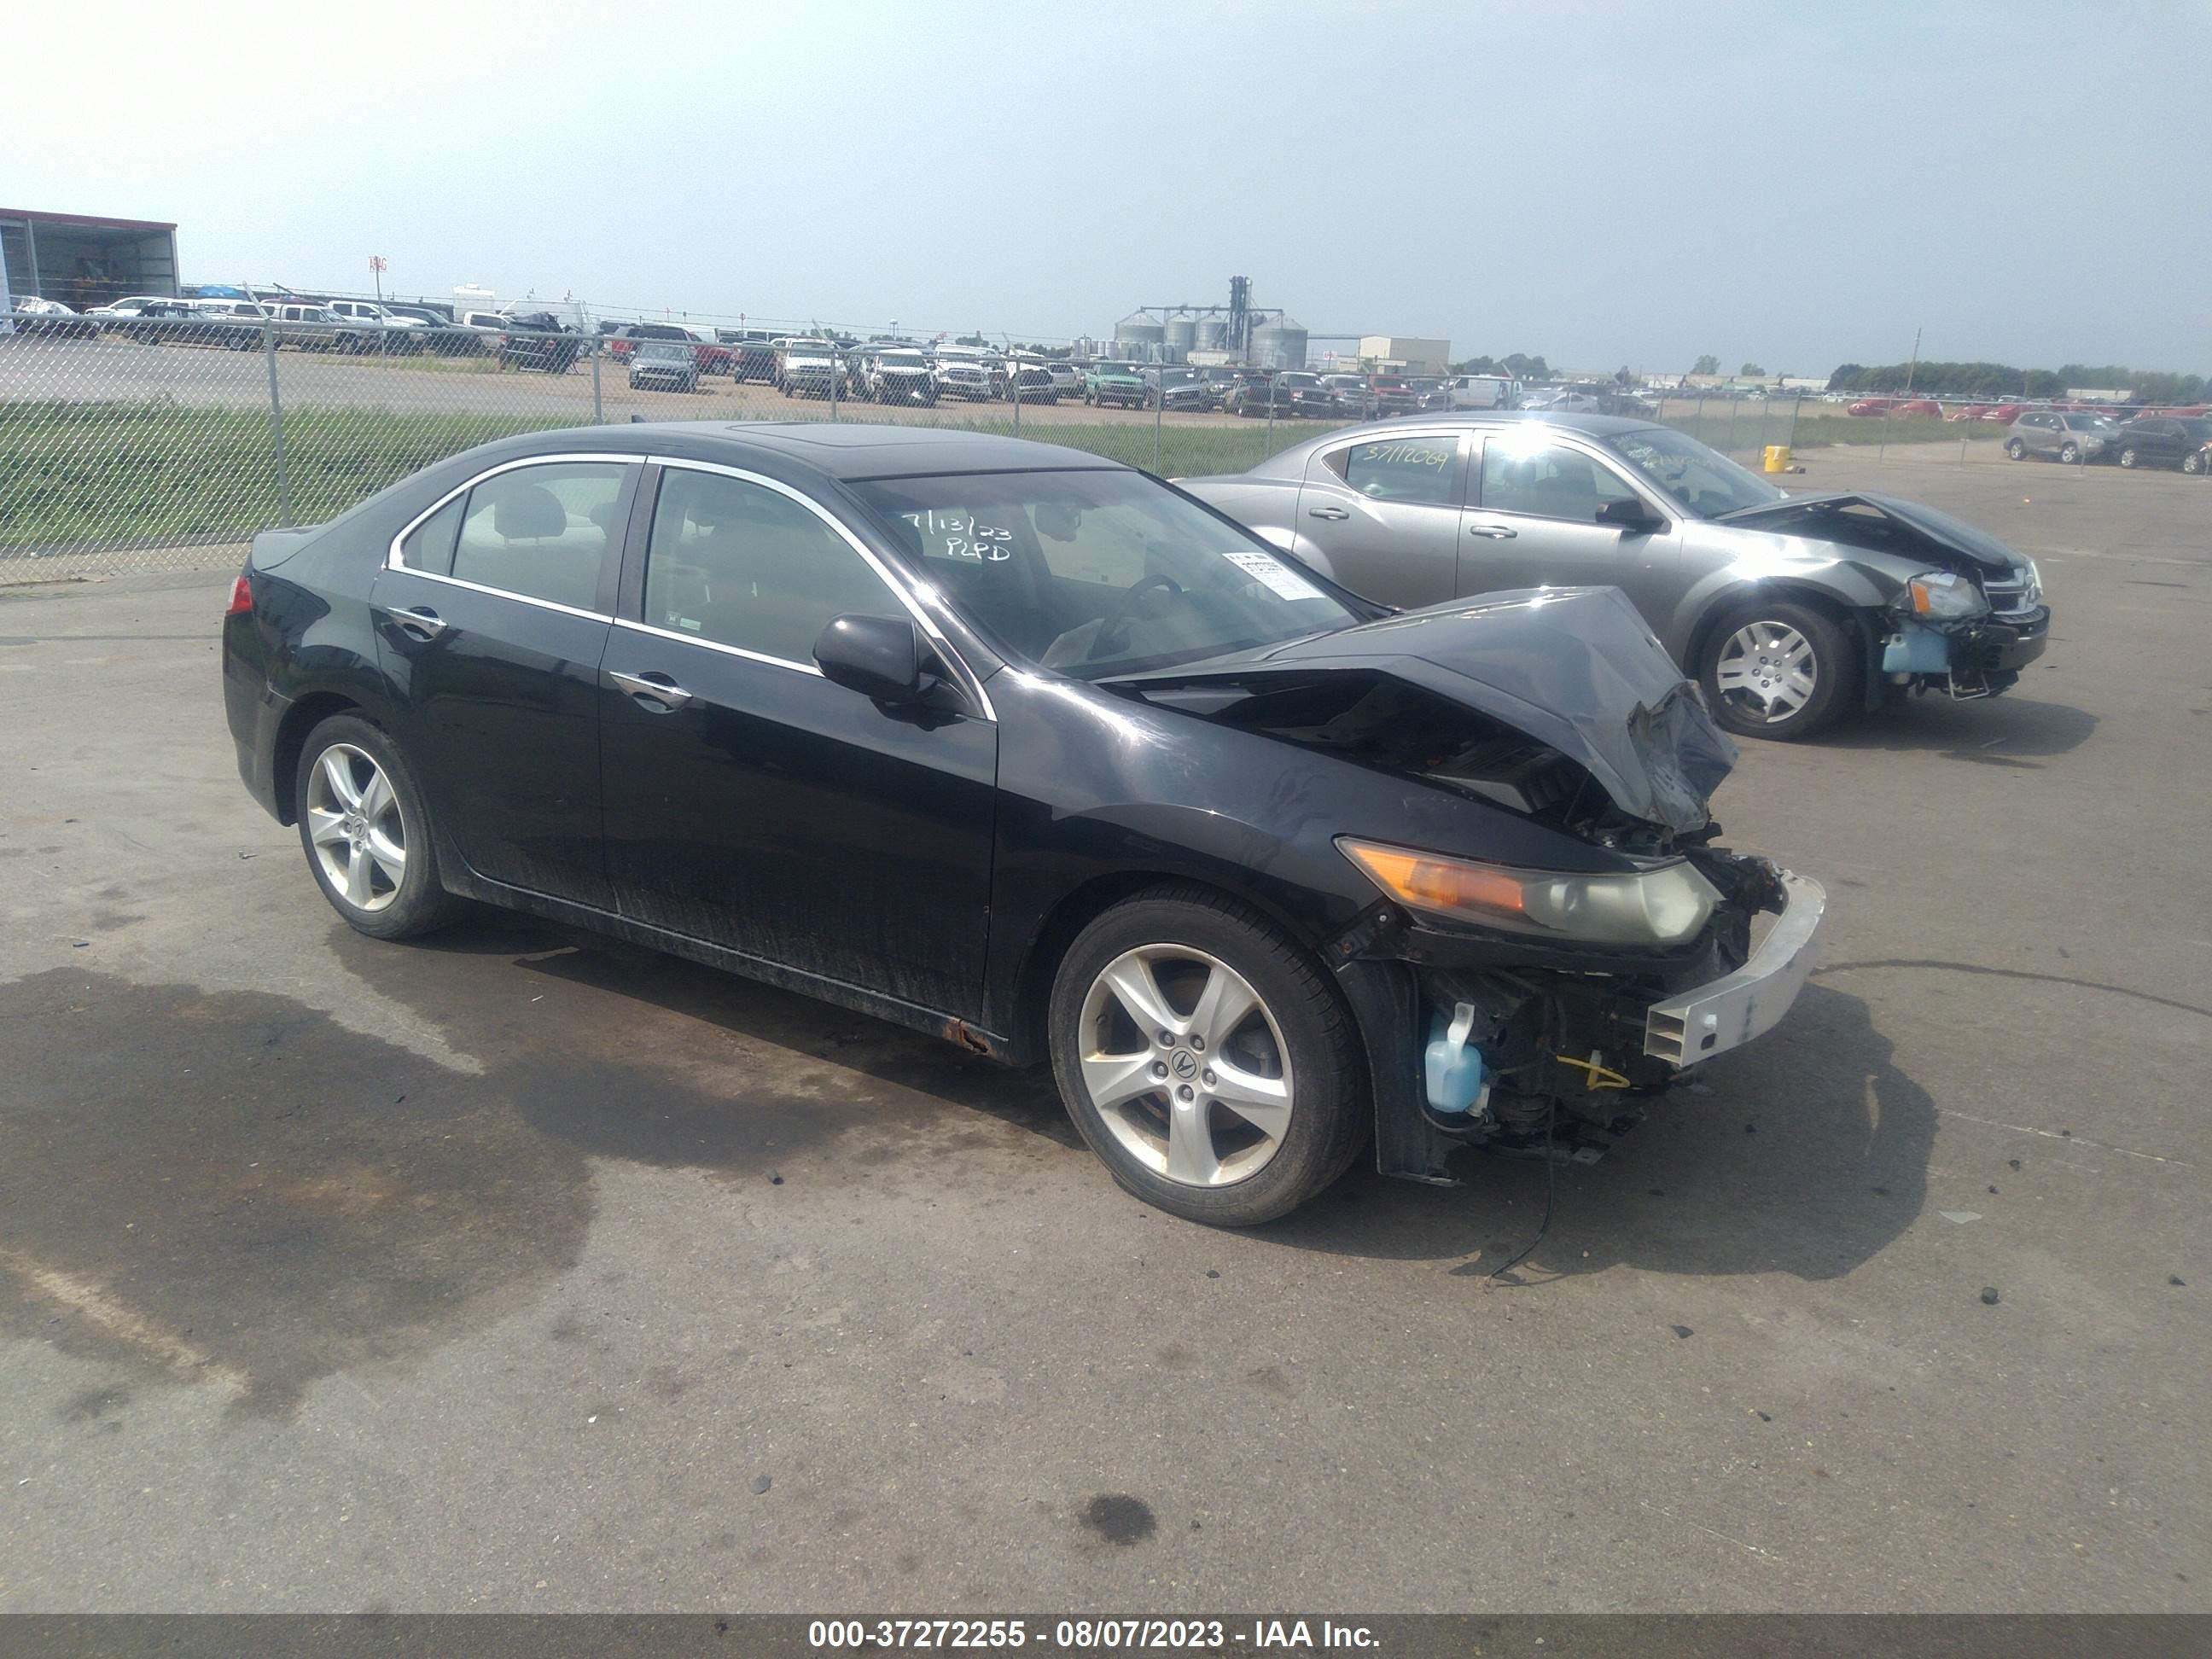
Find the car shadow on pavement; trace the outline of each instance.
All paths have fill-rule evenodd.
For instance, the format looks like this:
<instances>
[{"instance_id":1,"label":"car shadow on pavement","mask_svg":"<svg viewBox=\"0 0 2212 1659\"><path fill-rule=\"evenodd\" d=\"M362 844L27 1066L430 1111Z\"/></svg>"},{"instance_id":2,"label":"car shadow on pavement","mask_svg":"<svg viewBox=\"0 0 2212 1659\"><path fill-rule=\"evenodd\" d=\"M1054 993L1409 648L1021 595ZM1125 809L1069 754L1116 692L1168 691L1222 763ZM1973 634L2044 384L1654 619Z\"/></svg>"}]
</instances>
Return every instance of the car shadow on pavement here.
<instances>
[{"instance_id":1,"label":"car shadow on pavement","mask_svg":"<svg viewBox=\"0 0 2212 1659\"><path fill-rule=\"evenodd\" d=\"M1522 1282L1624 1266L1656 1273L1705 1275L1780 1272L1810 1280L1841 1277L1877 1255L1922 1212L1938 1113L1929 1094L1893 1064L1893 1050L1859 998L1816 983L1808 986L1785 1022L1763 1040L1705 1067L1702 1093L1677 1089L1598 1164L1560 1168L1551 1225L1543 1241L1513 1273ZM1427 1188L1377 1176L1369 1164L1309 1206L1255 1235L1291 1248L1359 1256L1439 1261L1460 1258L1455 1274L1486 1280L1531 1242L1545 1209L1546 1176L1542 1164L1466 1153L1453 1161L1458 1189Z\"/></svg>"},{"instance_id":2,"label":"car shadow on pavement","mask_svg":"<svg viewBox=\"0 0 2212 1659\"><path fill-rule=\"evenodd\" d=\"M716 1060L731 1052L701 1038L714 1031L740 1041L733 1062L759 1080L750 1097L757 1107L776 1097L853 1128L866 1122L847 1107L875 1108L878 1116L915 1121L915 1109L932 1103L986 1115L1069 1148L1082 1146L1045 1072L1010 1070L932 1036L653 950L514 913L481 910L439 933L395 949L334 927L333 947L348 967L375 987L443 1024L457 1044L501 1046L500 1029L529 1006L503 976L469 973L465 958L504 957L525 969L528 983L550 980L593 995L567 1008L538 1062L589 1067L603 1054L635 1048L642 1035L636 1012L648 1008L675 1018L654 1050L664 1063ZM637 1156L610 1140L611 1122L568 1121L547 1126L610 1156ZM849 1073L884 1087L879 1099L852 1087Z\"/></svg>"},{"instance_id":3,"label":"car shadow on pavement","mask_svg":"<svg viewBox=\"0 0 2212 1659\"><path fill-rule=\"evenodd\" d=\"M514 915L486 912L429 939L397 949L335 929L335 949L356 974L440 1022L455 1043L515 1073L526 1119L586 1153L708 1168L753 1170L779 1149L817 1148L823 1164L921 1154L972 1112L988 1115L1088 1158L1045 1070L1011 1071L936 1038L659 953ZM1525 1278L1626 1265L1697 1275L1779 1271L1813 1279L1847 1274L1905 1231L1922 1210L1937 1115L1929 1094L1900 1071L1860 999L1814 982L1774 1034L1705 1068L1701 1082L1662 1100L1601 1163L1561 1169L1549 1237L1518 1271ZM1455 1273L1486 1277L1534 1236L1545 1198L1542 1165L1468 1152L1453 1161L1461 1188L1443 1190L1377 1176L1369 1155L1329 1192L1251 1237L1293 1248L1383 1259L1458 1260ZM605 1056L645 1051L696 1092L681 1111L657 1096L640 1101L635 1073ZM498 1054L548 982L580 992L508 1062ZM731 1071L716 1079L696 1074L697 1057L729 1053ZM504 957L521 972L481 974L469 962Z\"/></svg>"},{"instance_id":4,"label":"car shadow on pavement","mask_svg":"<svg viewBox=\"0 0 2212 1659\"><path fill-rule=\"evenodd\" d=\"M2095 732L2099 717L2067 705L2006 696L1959 702L1931 694L1914 699L1897 708L1864 713L1840 723L1814 740L1819 747L1881 752L1935 751L1948 758L1998 767L2033 767L2039 759L2071 752Z\"/></svg>"}]
</instances>

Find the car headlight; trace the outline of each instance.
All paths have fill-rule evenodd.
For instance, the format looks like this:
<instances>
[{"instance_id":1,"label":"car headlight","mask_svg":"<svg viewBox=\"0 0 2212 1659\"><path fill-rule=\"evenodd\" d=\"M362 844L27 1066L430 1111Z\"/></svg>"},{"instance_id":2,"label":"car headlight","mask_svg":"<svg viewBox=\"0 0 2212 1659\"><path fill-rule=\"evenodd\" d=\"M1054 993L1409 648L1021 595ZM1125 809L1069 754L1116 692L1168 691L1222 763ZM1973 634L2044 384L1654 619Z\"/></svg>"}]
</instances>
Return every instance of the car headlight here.
<instances>
[{"instance_id":1,"label":"car headlight","mask_svg":"<svg viewBox=\"0 0 2212 1659\"><path fill-rule=\"evenodd\" d=\"M1691 939L1703 929L1721 895L1685 860L1641 871L1590 875L1526 870L1345 838L1335 843L1386 895L1419 912L1540 937L1595 944L1668 945Z\"/></svg>"},{"instance_id":2,"label":"car headlight","mask_svg":"<svg viewBox=\"0 0 2212 1659\"><path fill-rule=\"evenodd\" d=\"M2026 562L2027 578L2025 604L2029 609L2040 605L2043 599L2043 592L2039 567L2033 559L2027 559Z\"/></svg>"},{"instance_id":3,"label":"car headlight","mask_svg":"<svg viewBox=\"0 0 2212 1659\"><path fill-rule=\"evenodd\" d=\"M2091 435L2084 438L2081 442L2085 453L2100 453L2106 446L2106 441L2101 436Z\"/></svg>"},{"instance_id":4,"label":"car headlight","mask_svg":"<svg viewBox=\"0 0 2212 1659\"><path fill-rule=\"evenodd\" d=\"M1985 596L1969 579L1951 571L1928 571L1910 578L1892 607L1907 615L1931 620L1959 620L1986 614L1990 608Z\"/></svg>"}]
</instances>

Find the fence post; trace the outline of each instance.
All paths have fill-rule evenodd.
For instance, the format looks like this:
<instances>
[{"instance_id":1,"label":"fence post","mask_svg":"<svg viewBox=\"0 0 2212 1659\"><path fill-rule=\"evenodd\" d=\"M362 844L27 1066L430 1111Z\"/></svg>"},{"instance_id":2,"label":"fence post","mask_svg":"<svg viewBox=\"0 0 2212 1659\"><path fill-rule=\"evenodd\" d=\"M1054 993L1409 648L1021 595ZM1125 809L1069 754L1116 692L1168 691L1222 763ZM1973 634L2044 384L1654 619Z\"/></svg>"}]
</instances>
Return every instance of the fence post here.
<instances>
[{"instance_id":1,"label":"fence post","mask_svg":"<svg viewBox=\"0 0 2212 1659\"><path fill-rule=\"evenodd\" d=\"M838 411L840 383L844 377L845 367L842 348L832 340L832 360L833 370L830 388L829 404L829 419L834 423L839 420Z\"/></svg>"},{"instance_id":2,"label":"fence post","mask_svg":"<svg viewBox=\"0 0 2212 1659\"><path fill-rule=\"evenodd\" d=\"M263 327L263 345L269 392L274 455L280 507L280 525L288 528L293 525L293 512L285 452L273 321L264 318Z\"/></svg>"},{"instance_id":3,"label":"fence post","mask_svg":"<svg viewBox=\"0 0 2212 1659\"><path fill-rule=\"evenodd\" d=\"M1893 401L1890 407L1884 410L1882 416L1883 422L1882 436L1878 445L1877 462L1881 462L1886 457L1887 442L1890 434L1893 407Z\"/></svg>"},{"instance_id":4,"label":"fence post","mask_svg":"<svg viewBox=\"0 0 2212 1659\"><path fill-rule=\"evenodd\" d=\"M604 424L602 397L600 354L594 342L590 354L593 421L594 425Z\"/></svg>"},{"instance_id":5,"label":"fence post","mask_svg":"<svg viewBox=\"0 0 2212 1659\"><path fill-rule=\"evenodd\" d=\"M1753 456L1763 465L1768 411L1768 399L1761 397L1759 427L1753 451Z\"/></svg>"},{"instance_id":6,"label":"fence post","mask_svg":"<svg viewBox=\"0 0 2212 1659\"><path fill-rule=\"evenodd\" d=\"M1962 468L1966 463L1968 436L1972 422L1962 406L1959 422L1961 432L1958 463Z\"/></svg>"},{"instance_id":7,"label":"fence post","mask_svg":"<svg viewBox=\"0 0 2212 1659\"><path fill-rule=\"evenodd\" d=\"M1017 439L1020 436L1021 410L1022 401L1020 388L1018 360L1010 359L1008 366L1009 393L1012 406L1012 418L1013 434Z\"/></svg>"},{"instance_id":8,"label":"fence post","mask_svg":"<svg viewBox=\"0 0 2212 1659\"><path fill-rule=\"evenodd\" d=\"M1784 441L1786 446L1795 448L1795 431L1801 415L1803 395L1801 391L1794 399L1788 428Z\"/></svg>"},{"instance_id":9,"label":"fence post","mask_svg":"<svg viewBox=\"0 0 2212 1659\"><path fill-rule=\"evenodd\" d=\"M1270 459L1275 453L1273 442L1273 432L1275 418L1275 386L1272 377L1267 383L1267 409L1265 440L1266 449L1262 459Z\"/></svg>"},{"instance_id":10,"label":"fence post","mask_svg":"<svg viewBox=\"0 0 2212 1659\"><path fill-rule=\"evenodd\" d=\"M1155 410L1155 428L1153 437L1153 472L1158 475L1162 467L1162 430L1164 421L1165 385L1164 364L1161 370L1160 392ZM1272 422L1272 397L1270 419Z\"/></svg>"}]
</instances>

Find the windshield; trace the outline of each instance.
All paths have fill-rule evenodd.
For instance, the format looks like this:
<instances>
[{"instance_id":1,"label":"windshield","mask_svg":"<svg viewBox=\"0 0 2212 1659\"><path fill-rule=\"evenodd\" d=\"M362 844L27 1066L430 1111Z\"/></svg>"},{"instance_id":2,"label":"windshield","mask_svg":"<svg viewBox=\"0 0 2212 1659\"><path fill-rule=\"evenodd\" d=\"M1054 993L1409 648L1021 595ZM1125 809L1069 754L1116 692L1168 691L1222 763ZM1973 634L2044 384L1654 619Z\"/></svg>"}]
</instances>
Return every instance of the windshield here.
<instances>
[{"instance_id":1,"label":"windshield","mask_svg":"<svg viewBox=\"0 0 2212 1659\"><path fill-rule=\"evenodd\" d=\"M2185 436L2191 441L2200 443L2212 441L2212 419L2186 418L2178 422Z\"/></svg>"},{"instance_id":2,"label":"windshield","mask_svg":"<svg viewBox=\"0 0 2212 1659\"><path fill-rule=\"evenodd\" d=\"M1279 378L1279 383L1286 386L1310 388L1319 386L1320 383L1319 376L1306 373L1292 372L1281 374Z\"/></svg>"},{"instance_id":3,"label":"windshield","mask_svg":"<svg viewBox=\"0 0 2212 1659\"><path fill-rule=\"evenodd\" d=\"M1696 516L1710 518L1783 500L1784 493L1706 446L1669 428L1642 426L1605 440L1607 447L1630 462L1671 500Z\"/></svg>"},{"instance_id":4,"label":"windshield","mask_svg":"<svg viewBox=\"0 0 2212 1659\"><path fill-rule=\"evenodd\" d=\"M916 570L1013 656L1088 681L1181 665L1285 642L1364 619L1297 567L1155 481L1122 470L939 476L858 483L852 487L884 520Z\"/></svg>"},{"instance_id":5,"label":"windshield","mask_svg":"<svg viewBox=\"0 0 2212 1659\"><path fill-rule=\"evenodd\" d=\"M2111 427L2115 423L2106 416L2087 414L2069 414L2064 416L2064 423L2071 430L2098 430Z\"/></svg>"},{"instance_id":6,"label":"windshield","mask_svg":"<svg viewBox=\"0 0 2212 1659\"><path fill-rule=\"evenodd\" d=\"M919 352L884 352L879 354L878 361L882 368L918 371L926 368L925 360Z\"/></svg>"},{"instance_id":7,"label":"windshield","mask_svg":"<svg viewBox=\"0 0 2212 1659\"><path fill-rule=\"evenodd\" d=\"M690 362L694 354L684 346L670 342L651 341L641 343L637 349L637 356L642 360Z\"/></svg>"}]
</instances>

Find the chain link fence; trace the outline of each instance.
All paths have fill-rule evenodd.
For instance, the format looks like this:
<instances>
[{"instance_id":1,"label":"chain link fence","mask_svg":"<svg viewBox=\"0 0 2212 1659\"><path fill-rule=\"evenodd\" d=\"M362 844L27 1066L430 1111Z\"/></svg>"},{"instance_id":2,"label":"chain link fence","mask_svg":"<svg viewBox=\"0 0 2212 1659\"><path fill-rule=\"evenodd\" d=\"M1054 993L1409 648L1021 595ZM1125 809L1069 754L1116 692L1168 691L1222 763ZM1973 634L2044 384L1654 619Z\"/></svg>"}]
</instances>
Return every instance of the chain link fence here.
<instances>
[{"instance_id":1,"label":"chain link fence","mask_svg":"<svg viewBox=\"0 0 2212 1659\"><path fill-rule=\"evenodd\" d=\"M860 421L957 427L1060 443L1174 477L1242 471L1318 431L1381 415L1420 419L1466 402L1449 380L1299 371L1263 376L1231 368L1075 357L1068 351L642 324L607 334L516 325L443 327L337 315L324 307L173 301L137 316L20 319L16 334L0 337L0 585L95 574L234 567L258 529L320 522L434 461L477 444L529 430L637 421ZM1958 465L2021 448L2075 465L2130 459L2112 423L2076 406L1902 398L1842 399L1586 385L1525 392L1528 405L1655 419L1756 468L1775 449L1952 444ZM2212 449L2147 459L2205 475Z\"/></svg>"},{"instance_id":2,"label":"chain link fence","mask_svg":"<svg viewBox=\"0 0 2212 1659\"><path fill-rule=\"evenodd\" d=\"M529 430L642 421L860 421L955 427L1057 442L1172 476L1241 471L1324 425L1273 404L1224 413L1218 392L1191 398L1176 366L1133 365L1134 385L1060 359L967 349L799 337L707 339L676 328L606 336L524 328L377 326L289 315L314 307L274 307L272 315L234 315L177 304L175 315L58 319L0 338L0 585L88 575L233 567L258 529L320 522L436 460L475 445Z\"/></svg>"}]
</instances>

